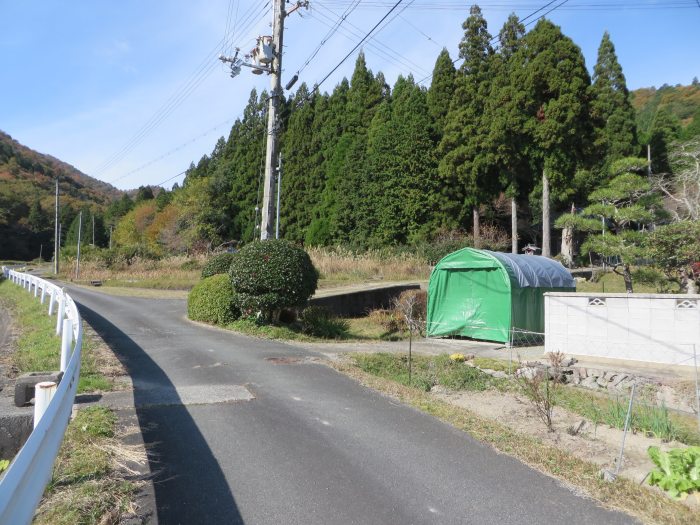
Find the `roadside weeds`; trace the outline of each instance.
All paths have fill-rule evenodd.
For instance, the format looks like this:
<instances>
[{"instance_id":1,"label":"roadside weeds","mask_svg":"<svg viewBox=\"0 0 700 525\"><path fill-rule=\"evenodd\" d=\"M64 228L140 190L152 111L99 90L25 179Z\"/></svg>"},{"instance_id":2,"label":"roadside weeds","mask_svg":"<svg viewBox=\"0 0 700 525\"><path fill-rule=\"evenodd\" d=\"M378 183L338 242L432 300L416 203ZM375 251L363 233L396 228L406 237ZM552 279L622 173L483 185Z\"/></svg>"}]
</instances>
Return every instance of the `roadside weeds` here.
<instances>
[{"instance_id":1,"label":"roadside weeds","mask_svg":"<svg viewBox=\"0 0 700 525\"><path fill-rule=\"evenodd\" d=\"M353 378L365 386L381 392L431 415L467 433L477 440L490 445L499 451L514 457L531 467L555 478L596 500L608 508L620 510L647 523L663 525L700 524L700 514L680 503L672 501L660 492L621 478L611 483L602 480L599 474L600 468L595 464L581 460L566 452L546 444L535 438L514 431L508 427L497 422L477 415L471 411L434 398L429 393L366 373L344 359L326 362L334 369Z\"/></svg>"}]
</instances>

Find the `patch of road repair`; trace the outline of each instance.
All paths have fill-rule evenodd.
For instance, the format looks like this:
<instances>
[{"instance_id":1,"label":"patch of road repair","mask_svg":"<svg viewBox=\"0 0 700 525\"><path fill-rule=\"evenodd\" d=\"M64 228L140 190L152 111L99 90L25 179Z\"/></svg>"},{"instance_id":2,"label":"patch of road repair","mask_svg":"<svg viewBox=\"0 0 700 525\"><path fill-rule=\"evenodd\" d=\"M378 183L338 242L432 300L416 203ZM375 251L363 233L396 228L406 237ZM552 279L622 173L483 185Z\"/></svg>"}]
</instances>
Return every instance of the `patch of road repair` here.
<instances>
[{"instance_id":1,"label":"patch of road repair","mask_svg":"<svg viewBox=\"0 0 700 525\"><path fill-rule=\"evenodd\" d=\"M264 360L272 364L279 365L301 364L314 363L320 363L324 360L321 358L309 356L304 357L286 356L280 357L266 357Z\"/></svg>"},{"instance_id":2,"label":"patch of road repair","mask_svg":"<svg viewBox=\"0 0 700 525\"><path fill-rule=\"evenodd\" d=\"M192 386L168 387L156 387L131 391L106 392L98 399L88 399L88 404L95 402L114 410L121 410L131 408L153 408L173 406L186 406L207 405L223 403L243 402L255 399L255 397L248 388L242 385L190 385Z\"/></svg>"}]
</instances>

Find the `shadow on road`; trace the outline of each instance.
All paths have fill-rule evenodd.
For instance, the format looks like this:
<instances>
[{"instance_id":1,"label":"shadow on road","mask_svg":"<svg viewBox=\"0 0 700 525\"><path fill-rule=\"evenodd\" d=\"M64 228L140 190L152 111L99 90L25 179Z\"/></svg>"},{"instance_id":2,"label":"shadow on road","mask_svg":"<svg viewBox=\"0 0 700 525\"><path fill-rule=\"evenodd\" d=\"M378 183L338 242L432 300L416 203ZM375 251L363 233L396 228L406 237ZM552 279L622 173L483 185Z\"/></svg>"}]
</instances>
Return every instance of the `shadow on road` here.
<instances>
[{"instance_id":1,"label":"shadow on road","mask_svg":"<svg viewBox=\"0 0 700 525\"><path fill-rule=\"evenodd\" d=\"M218 462L185 406L178 402L167 406L160 406L154 402L165 391L170 391L168 397L177 396L174 385L163 371L135 341L108 320L77 301L82 316L104 340L123 364L134 382L134 404L143 439L149 451L149 462L151 471L157 473L154 480L156 507L154 511L160 524L187 524L210 523L244 524L236 502Z\"/></svg>"}]
</instances>

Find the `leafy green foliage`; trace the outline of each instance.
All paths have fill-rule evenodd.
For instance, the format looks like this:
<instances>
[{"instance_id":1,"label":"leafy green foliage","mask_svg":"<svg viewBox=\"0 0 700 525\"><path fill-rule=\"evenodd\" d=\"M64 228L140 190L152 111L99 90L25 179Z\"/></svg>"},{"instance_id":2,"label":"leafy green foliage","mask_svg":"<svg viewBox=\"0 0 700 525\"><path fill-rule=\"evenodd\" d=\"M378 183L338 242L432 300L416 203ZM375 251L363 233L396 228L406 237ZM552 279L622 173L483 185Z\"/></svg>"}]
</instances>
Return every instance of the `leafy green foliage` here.
<instances>
[{"instance_id":1,"label":"leafy green foliage","mask_svg":"<svg viewBox=\"0 0 700 525\"><path fill-rule=\"evenodd\" d=\"M467 364L454 361L450 359L448 354L432 357L420 356L414 356L412 362L413 369L411 381L411 386L427 392L434 386L439 384L448 388L457 390L482 391L497 385L499 381L479 370ZM357 354L353 355L356 365L363 371L408 385L408 361L406 355L402 355L383 353Z\"/></svg>"},{"instance_id":2,"label":"leafy green foliage","mask_svg":"<svg viewBox=\"0 0 700 525\"><path fill-rule=\"evenodd\" d=\"M700 275L695 275L693 265L700 262L700 222L683 221L658 227L655 231L645 238L644 245L648 254L668 277L678 282L687 290L690 280L700 280Z\"/></svg>"},{"instance_id":3,"label":"leafy green foliage","mask_svg":"<svg viewBox=\"0 0 700 525\"><path fill-rule=\"evenodd\" d=\"M204 279L194 286L188 296L188 317L193 320L218 324L226 324L232 322L240 316L240 312L237 307L236 294L233 289L228 275L218 274Z\"/></svg>"},{"instance_id":4,"label":"leafy green foliage","mask_svg":"<svg viewBox=\"0 0 700 525\"><path fill-rule=\"evenodd\" d=\"M262 313L264 317L270 319L275 311L286 308L303 306L316 290L318 279L318 275L307 252L284 240L269 240L247 244L236 253L229 272L233 287L236 291L236 301L241 310L247 314Z\"/></svg>"},{"instance_id":5,"label":"leafy green foliage","mask_svg":"<svg viewBox=\"0 0 700 525\"><path fill-rule=\"evenodd\" d=\"M631 266L635 260L644 255L644 239L647 234L641 227L654 221L662 207L659 195L653 192L647 178L639 174L646 166L645 159L625 158L612 163L610 170L613 177L607 184L592 192L590 196L591 204L584 209L584 215L596 217L604 223L610 231L589 236L582 246L582 250L596 253L604 257L615 257L619 259L619 264L628 292L633 292ZM613 270L618 272L617 267Z\"/></svg>"},{"instance_id":6,"label":"leafy green foliage","mask_svg":"<svg viewBox=\"0 0 700 525\"><path fill-rule=\"evenodd\" d=\"M328 309L317 306L308 306L302 313L301 319L302 323L302 332L309 335L326 339L341 339L347 337L349 325L347 321L336 317Z\"/></svg>"},{"instance_id":7,"label":"leafy green foliage","mask_svg":"<svg viewBox=\"0 0 700 525\"><path fill-rule=\"evenodd\" d=\"M672 449L666 452L661 450L653 446L648 448L648 454L657 467L649 475L649 484L658 486L673 498L678 499L692 492L700 490L700 447L691 447L684 449Z\"/></svg>"},{"instance_id":8,"label":"leafy green foliage","mask_svg":"<svg viewBox=\"0 0 700 525\"><path fill-rule=\"evenodd\" d=\"M202 269L202 278L205 278L220 274L227 274L234 259L234 254L226 252L214 255L208 260Z\"/></svg>"}]
</instances>

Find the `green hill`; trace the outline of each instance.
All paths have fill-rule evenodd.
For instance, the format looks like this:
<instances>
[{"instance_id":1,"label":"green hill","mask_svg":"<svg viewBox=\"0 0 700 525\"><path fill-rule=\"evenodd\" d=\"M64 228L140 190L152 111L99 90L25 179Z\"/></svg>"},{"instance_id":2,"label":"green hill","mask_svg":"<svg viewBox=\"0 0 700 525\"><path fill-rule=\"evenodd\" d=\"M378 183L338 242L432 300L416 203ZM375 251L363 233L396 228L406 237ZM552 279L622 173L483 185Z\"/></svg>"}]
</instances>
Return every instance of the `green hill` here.
<instances>
[{"instance_id":1,"label":"green hill","mask_svg":"<svg viewBox=\"0 0 700 525\"><path fill-rule=\"evenodd\" d=\"M113 201L122 195L121 191L106 183L87 176L72 166L53 157L35 151L21 144L0 130L0 259L29 259L37 257L41 251L44 258L50 258L53 250L53 229L55 181L58 177L61 200L61 222L67 230L79 209L87 209L97 213L101 212Z\"/></svg>"},{"instance_id":2,"label":"green hill","mask_svg":"<svg viewBox=\"0 0 700 525\"><path fill-rule=\"evenodd\" d=\"M661 115L665 117L670 117L670 121L677 126L680 134L689 133L689 128L695 131L691 134L696 135L695 128L700 128L700 83L695 81L690 86L674 86L664 85L659 88L652 87L638 89L632 92L632 103L637 113L637 125L641 139L649 135L654 125L654 121Z\"/></svg>"}]
</instances>

